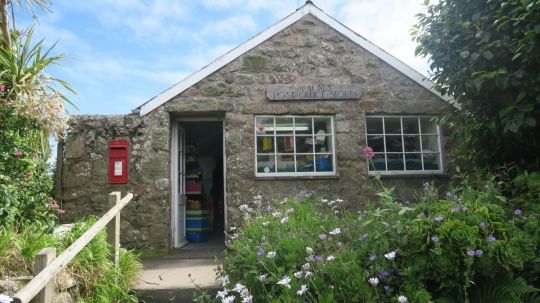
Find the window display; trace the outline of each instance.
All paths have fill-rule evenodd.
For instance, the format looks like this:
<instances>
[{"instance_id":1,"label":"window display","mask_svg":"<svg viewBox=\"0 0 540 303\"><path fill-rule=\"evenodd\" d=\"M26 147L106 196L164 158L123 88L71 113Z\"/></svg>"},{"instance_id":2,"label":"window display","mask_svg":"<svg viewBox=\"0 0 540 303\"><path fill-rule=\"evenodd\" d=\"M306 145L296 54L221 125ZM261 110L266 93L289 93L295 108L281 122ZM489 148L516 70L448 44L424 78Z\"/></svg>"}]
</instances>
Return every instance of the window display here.
<instances>
[{"instance_id":1,"label":"window display","mask_svg":"<svg viewBox=\"0 0 540 303\"><path fill-rule=\"evenodd\" d=\"M431 171L438 172L442 170L441 165L441 151L439 137L439 128L432 117L414 116L366 116L366 135L367 143L373 150L375 155L369 163L369 171L388 172L408 172L412 173L420 171Z\"/></svg>"},{"instance_id":2,"label":"window display","mask_svg":"<svg viewBox=\"0 0 540 303\"><path fill-rule=\"evenodd\" d=\"M333 117L329 116L255 116L256 150L256 176L299 176L322 175L335 175L335 159Z\"/></svg>"}]
</instances>

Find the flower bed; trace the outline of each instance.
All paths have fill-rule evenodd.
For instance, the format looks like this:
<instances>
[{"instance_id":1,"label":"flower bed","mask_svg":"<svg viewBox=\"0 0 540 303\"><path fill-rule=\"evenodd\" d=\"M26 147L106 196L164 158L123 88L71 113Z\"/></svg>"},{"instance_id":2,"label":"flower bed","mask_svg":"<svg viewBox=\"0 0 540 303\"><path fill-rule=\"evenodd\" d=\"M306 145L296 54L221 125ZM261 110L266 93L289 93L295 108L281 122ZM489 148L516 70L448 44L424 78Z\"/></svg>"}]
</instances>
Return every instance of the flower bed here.
<instances>
[{"instance_id":1,"label":"flower bed","mask_svg":"<svg viewBox=\"0 0 540 303\"><path fill-rule=\"evenodd\" d=\"M431 184L425 184L419 204L406 206L396 202L391 189L383 189L378 202L365 204L364 211L354 213L344 208L341 200L309 199L302 201L283 201L276 207L263 207L260 198L252 205L240 206L245 215L245 224L237 229L233 229L222 269L218 274L223 287L214 300L220 302L458 302L532 302L538 299L531 284L538 286L537 278L540 265L538 260L538 207L526 206L539 200L532 200L518 209L501 195L498 184L489 181L479 190L466 186L447 194L446 198L439 200ZM200 301L206 296L198 295Z\"/></svg>"}]
</instances>

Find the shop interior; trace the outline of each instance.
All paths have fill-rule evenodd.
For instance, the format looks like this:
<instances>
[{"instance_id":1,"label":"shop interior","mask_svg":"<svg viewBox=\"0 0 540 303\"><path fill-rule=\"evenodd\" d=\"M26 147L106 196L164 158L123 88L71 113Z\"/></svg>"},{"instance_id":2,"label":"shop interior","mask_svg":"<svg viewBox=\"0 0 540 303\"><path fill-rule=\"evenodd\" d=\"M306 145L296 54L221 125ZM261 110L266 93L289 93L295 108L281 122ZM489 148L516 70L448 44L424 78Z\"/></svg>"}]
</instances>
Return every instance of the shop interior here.
<instances>
[{"instance_id":1,"label":"shop interior","mask_svg":"<svg viewBox=\"0 0 540 303\"><path fill-rule=\"evenodd\" d=\"M222 246L224 242L224 193L223 148L223 121L190 121L180 123L181 131L185 134L184 151L184 161L179 164L185 166L178 169L182 172L180 178L184 178L184 190L186 202L185 226L186 230L186 240L191 244L199 243L203 245L211 243Z\"/></svg>"}]
</instances>

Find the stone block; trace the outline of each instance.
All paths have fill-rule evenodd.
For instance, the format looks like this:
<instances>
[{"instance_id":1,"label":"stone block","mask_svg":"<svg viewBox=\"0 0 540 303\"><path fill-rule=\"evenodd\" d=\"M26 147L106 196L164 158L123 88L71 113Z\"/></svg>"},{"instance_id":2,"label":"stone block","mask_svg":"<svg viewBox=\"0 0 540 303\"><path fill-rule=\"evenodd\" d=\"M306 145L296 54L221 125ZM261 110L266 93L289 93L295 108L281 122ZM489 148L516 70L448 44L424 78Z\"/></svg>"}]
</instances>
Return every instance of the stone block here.
<instances>
[{"instance_id":1,"label":"stone block","mask_svg":"<svg viewBox=\"0 0 540 303\"><path fill-rule=\"evenodd\" d=\"M70 133L67 138L65 147L64 156L67 159L74 159L83 157L86 155L85 146L85 137L84 133Z\"/></svg>"},{"instance_id":2,"label":"stone block","mask_svg":"<svg viewBox=\"0 0 540 303\"><path fill-rule=\"evenodd\" d=\"M160 150L168 150L169 142L169 133L168 129L164 129L160 128L161 129L155 129L152 133L152 148L157 151Z\"/></svg>"},{"instance_id":3,"label":"stone block","mask_svg":"<svg viewBox=\"0 0 540 303\"><path fill-rule=\"evenodd\" d=\"M199 88L201 95L208 97L213 97L220 96L224 94L228 86L224 83L212 83L210 84L204 85Z\"/></svg>"},{"instance_id":4,"label":"stone block","mask_svg":"<svg viewBox=\"0 0 540 303\"><path fill-rule=\"evenodd\" d=\"M268 62L266 58L259 56L245 56L243 60L243 68L245 71L257 73L264 72L268 71Z\"/></svg>"}]
</instances>

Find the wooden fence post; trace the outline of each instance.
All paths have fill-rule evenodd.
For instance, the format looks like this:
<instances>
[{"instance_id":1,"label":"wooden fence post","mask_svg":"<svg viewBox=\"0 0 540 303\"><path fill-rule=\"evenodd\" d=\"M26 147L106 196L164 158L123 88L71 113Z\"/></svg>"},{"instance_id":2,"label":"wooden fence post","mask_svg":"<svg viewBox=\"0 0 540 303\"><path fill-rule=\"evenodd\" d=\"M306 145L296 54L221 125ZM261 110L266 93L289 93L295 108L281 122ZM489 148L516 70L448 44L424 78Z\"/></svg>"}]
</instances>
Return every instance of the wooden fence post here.
<instances>
[{"instance_id":1,"label":"wooden fence post","mask_svg":"<svg viewBox=\"0 0 540 303\"><path fill-rule=\"evenodd\" d=\"M110 221L110 222L107 226L107 241L111 245L113 252L112 250L111 260L114 262L115 266L118 266L119 260L120 236L120 212L118 212L114 219ZM121 199L121 192L113 192L109 194L108 203L109 209L115 206Z\"/></svg>"},{"instance_id":2,"label":"wooden fence post","mask_svg":"<svg viewBox=\"0 0 540 303\"><path fill-rule=\"evenodd\" d=\"M35 258L34 273L35 276L44 269L46 268L49 263L53 261L56 257L56 248L44 248L39 251ZM34 300L35 303L53 303L56 292L55 285L55 280L53 276L46 285L37 295Z\"/></svg>"}]
</instances>

